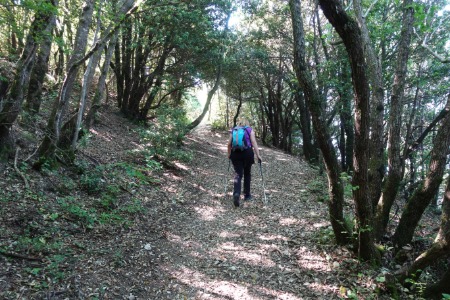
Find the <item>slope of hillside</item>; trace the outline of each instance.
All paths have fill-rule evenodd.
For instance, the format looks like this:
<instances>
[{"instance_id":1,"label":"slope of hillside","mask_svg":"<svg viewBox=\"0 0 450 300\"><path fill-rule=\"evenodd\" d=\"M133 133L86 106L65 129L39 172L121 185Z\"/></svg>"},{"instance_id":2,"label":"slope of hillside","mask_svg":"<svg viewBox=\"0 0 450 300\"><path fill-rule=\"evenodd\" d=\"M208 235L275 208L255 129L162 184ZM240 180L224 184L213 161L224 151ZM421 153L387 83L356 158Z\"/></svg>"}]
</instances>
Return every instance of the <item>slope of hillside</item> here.
<instances>
[{"instance_id":1,"label":"slope of hillside","mask_svg":"<svg viewBox=\"0 0 450 300\"><path fill-rule=\"evenodd\" d=\"M263 146L261 152L264 160L262 166L267 202L263 201L263 183L258 164L253 167L252 192L255 199L236 209L231 203L232 175L226 156L227 133L211 131L209 127L200 127L187 136L184 147L193 153L193 160L189 163L172 162L171 168L157 171L144 168L145 163L138 151L141 147L135 125L129 123L116 112L104 108L99 122L92 130L88 143L78 153L80 163L77 168L49 170L41 174L34 172L22 163L29 155L24 151L17 158L19 168L15 169L12 163L4 168L1 181L0 298L8 299L336 299L344 297L381 298L379 284L375 282L376 272L356 260L347 249L333 246L330 226L327 220L326 183L323 177L300 159ZM19 172L25 175L31 190L25 190L24 181Z\"/></svg>"}]
</instances>

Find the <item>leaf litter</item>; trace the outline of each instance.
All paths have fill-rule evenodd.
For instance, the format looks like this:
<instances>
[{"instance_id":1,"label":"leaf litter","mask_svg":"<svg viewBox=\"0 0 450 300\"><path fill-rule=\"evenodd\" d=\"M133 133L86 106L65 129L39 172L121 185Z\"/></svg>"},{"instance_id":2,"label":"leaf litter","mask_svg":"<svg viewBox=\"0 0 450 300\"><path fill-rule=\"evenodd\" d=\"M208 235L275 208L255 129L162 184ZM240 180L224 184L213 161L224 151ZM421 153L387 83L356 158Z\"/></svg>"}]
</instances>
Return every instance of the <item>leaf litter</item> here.
<instances>
[{"instance_id":1,"label":"leaf litter","mask_svg":"<svg viewBox=\"0 0 450 300\"><path fill-rule=\"evenodd\" d=\"M21 230L36 230L36 236L47 236L41 243L48 243L57 236L60 244L48 253L22 248L22 254L31 258L36 256L40 260L22 259L0 255L0 298L9 299L297 299L339 299L344 298L377 299L390 299L375 278L378 272L354 258L352 251L334 245L325 201L327 185L323 175L300 159L269 147L261 147L262 165L267 203L264 202L263 184L258 164L252 167L252 201L244 202L242 207L234 208L231 197L233 173L228 167L226 152L227 133L214 131L207 126L201 126L188 135L184 147L193 152L194 159L182 167L153 172L151 182L136 182L123 187L118 207L135 199L140 200L146 210L136 214L133 220L125 226L112 226L105 224L88 229L77 226L70 217L51 210L53 204L32 196L2 205L0 250L13 249ZM140 147L134 124L123 126L125 120L116 113L104 108L89 145L78 154L89 161L105 164L126 161L143 165L143 159L129 153ZM31 174L31 181L36 190L40 188L46 199L57 202L60 183L58 176ZM1 186L4 198L24 188L11 166L6 166ZM80 196L97 201L96 197L79 192ZM61 255L57 268L51 269L52 263L56 266L57 255ZM40 210L49 210L41 217Z\"/></svg>"}]
</instances>

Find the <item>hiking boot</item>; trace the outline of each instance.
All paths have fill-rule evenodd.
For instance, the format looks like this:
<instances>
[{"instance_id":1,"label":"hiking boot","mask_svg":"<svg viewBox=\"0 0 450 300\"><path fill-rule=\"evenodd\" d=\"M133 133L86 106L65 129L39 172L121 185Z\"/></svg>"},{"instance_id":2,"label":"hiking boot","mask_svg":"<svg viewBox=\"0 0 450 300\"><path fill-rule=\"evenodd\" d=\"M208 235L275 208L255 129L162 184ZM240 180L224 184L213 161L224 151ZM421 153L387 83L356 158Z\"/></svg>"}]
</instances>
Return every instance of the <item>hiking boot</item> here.
<instances>
[{"instance_id":1,"label":"hiking boot","mask_svg":"<svg viewBox=\"0 0 450 300\"><path fill-rule=\"evenodd\" d=\"M233 198L233 202L235 207L239 207L240 205L240 200L239 202L240 198L239 200L240 196L238 195L234 195Z\"/></svg>"},{"instance_id":2,"label":"hiking boot","mask_svg":"<svg viewBox=\"0 0 450 300\"><path fill-rule=\"evenodd\" d=\"M244 198L245 201L252 201L252 196L250 195L246 196Z\"/></svg>"}]
</instances>

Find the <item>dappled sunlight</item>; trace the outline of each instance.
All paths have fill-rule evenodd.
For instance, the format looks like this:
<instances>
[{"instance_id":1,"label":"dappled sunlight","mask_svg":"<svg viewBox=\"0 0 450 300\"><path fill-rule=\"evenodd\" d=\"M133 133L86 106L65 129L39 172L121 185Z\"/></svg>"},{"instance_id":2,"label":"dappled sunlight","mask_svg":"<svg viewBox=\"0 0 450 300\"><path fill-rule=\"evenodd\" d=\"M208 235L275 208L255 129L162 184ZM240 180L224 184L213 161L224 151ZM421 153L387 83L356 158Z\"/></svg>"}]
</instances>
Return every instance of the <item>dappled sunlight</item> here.
<instances>
[{"instance_id":1,"label":"dappled sunlight","mask_svg":"<svg viewBox=\"0 0 450 300\"><path fill-rule=\"evenodd\" d=\"M257 236L260 240L267 241L271 241L280 240L285 241L290 240L284 236L280 235L271 234L261 235L261 234Z\"/></svg>"},{"instance_id":2,"label":"dappled sunlight","mask_svg":"<svg viewBox=\"0 0 450 300\"><path fill-rule=\"evenodd\" d=\"M304 246L303 246L296 250L296 261L298 265L302 268L306 270L312 270L322 272L330 272L331 270L328 263L327 262L323 257L318 254L311 251L311 250Z\"/></svg>"},{"instance_id":3,"label":"dappled sunlight","mask_svg":"<svg viewBox=\"0 0 450 300\"><path fill-rule=\"evenodd\" d=\"M187 237L182 237L176 234L169 232L167 234L166 232L167 240L180 246L187 252L188 252L190 248L189 256L190 255L194 257L198 257L202 256L197 252L197 250L202 248L202 245L198 242L190 240L192 239L187 239Z\"/></svg>"},{"instance_id":4,"label":"dappled sunlight","mask_svg":"<svg viewBox=\"0 0 450 300\"><path fill-rule=\"evenodd\" d=\"M163 176L169 178L169 179L178 181L183 179L182 177L178 176L171 172L170 172L163 173Z\"/></svg>"},{"instance_id":5,"label":"dappled sunlight","mask_svg":"<svg viewBox=\"0 0 450 300\"><path fill-rule=\"evenodd\" d=\"M94 129L90 129L89 132L98 137L103 139L108 142L112 142L112 138L109 137L105 134L103 134L99 132Z\"/></svg>"},{"instance_id":6,"label":"dappled sunlight","mask_svg":"<svg viewBox=\"0 0 450 300\"><path fill-rule=\"evenodd\" d=\"M286 218L281 218L279 222L280 225L285 226L289 226L296 225L300 224L300 221L298 219L290 217Z\"/></svg>"},{"instance_id":7,"label":"dappled sunlight","mask_svg":"<svg viewBox=\"0 0 450 300\"><path fill-rule=\"evenodd\" d=\"M195 207L194 210L198 213L201 220L208 221L212 221L216 219L217 215L218 215L225 212L225 209L218 207L214 207L205 206L201 207Z\"/></svg>"},{"instance_id":8,"label":"dappled sunlight","mask_svg":"<svg viewBox=\"0 0 450 300\"><path fill-rule=\"evenodd\" d=\"M209 277L200 272L186 267L183 267L178 270L171 270L170 275L176 278L183 283L199 289L196 294L196 299L201 299L205 297L204 299L210 299L209 297L212 295L218 295L216 296L226 297L226 299L259 299L253 297L249 292L247 287L245 285L236 283L230 281L222 280L216 280Z\"/></svg>"},{"instance_id":9,"label":"dappled sunlight","mask_svg":"<svg viewBox=\"0 0 450 300\"><path fill-rule=\"evenodd\" d=\"M276 290L258 285L241 282L236 282L233 280L215 279L199 271L183 266L177 269L169 269L168 272L172 278L176 278L182 283L196 289L195 295L195 299L219 299L248 300L267 299L294 300L305 299L290 292ZM318 285L311 285L313 288L318 289ZM240 271L236 268L234 271L237 273Z\"/></svg>"},{"instance_id":10,"label":"dappled sunlight","mask_svg":"<svg viewBox=\"0 0 450 300\"><path fill-rule=\"evenodd\" d=\"M325 221L323 222L318 222L313 224L313 227L318 228L327 227L329 226L329 222Z\"/></svg>"},{"instance_id":11,"label":"dappled sunlight","mask_svg":"<svg viewBox=\"0 0 450 300\"><path fill-rule=\"evenodd\" d=\"M284 156L276 155L275 158L276 160L281 161L292 161L288 158L285 157L287 156Z\"/></svg>"},{"instance_id":12,"label":"dappled sunlight","mask_svg":"<svg viewBox=\"0 0 450 300\"><path fill-rule=\"evenodd\" d=\"M180 169L184 171L190 170L191 169L187 166L179 162L174 162L174 165Z\"/></svg>"},{"instance_id":13,"label":"dappled sunlight","mask_svg":"<svg viewBox=\"0 0 450 300\"><path fill-rule=\"evenodd\" d=\"M227 241L217 246L217 248L212 250L211 254L217 257L229 256L231 255L233 259L230 261L237 263L244 261L248 264L253 266L266 267L275 267L276 263L271 259L267 255L271 249L274 249L275 245L268 245L262 244L256 245L250 244L245 247L238 245L231 241Z\"/></svg>"},{"instance_id":14,"label":"dappled sunlight","mask_svg":"<svg viewBox=\"0 0 450 300\"><path fill-rule=\"evenodd\" d=\"M227 231L223 231L219 233L218 236L222 238L235 238L240 236L241 235L234 232Z\"/></svg>"}]
</instances>

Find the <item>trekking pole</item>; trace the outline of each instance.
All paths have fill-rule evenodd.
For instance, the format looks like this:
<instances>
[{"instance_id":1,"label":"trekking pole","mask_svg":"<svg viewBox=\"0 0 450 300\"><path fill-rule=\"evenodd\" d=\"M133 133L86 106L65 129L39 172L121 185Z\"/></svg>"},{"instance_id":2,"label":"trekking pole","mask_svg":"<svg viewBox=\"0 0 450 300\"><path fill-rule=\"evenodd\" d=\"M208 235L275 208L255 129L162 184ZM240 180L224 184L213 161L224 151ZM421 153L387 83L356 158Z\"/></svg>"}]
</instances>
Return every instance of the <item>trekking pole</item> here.
<instances>
[{"instance_id":1,"label":"trekking pole","mask_svg":"<svg viewBox=\"0 0 450 300\"><path fill-rule=\"evenodd\" d=\"M258 161L260 169L260 172L262 180L263 191L264 197L264 204L267 204L267 199L265 189L265 185L262 169L262 162L259 158Z\"/></svg>"},{"instance_id":2,"label":"trekking pole","mask_svg":"<svg viewBox=\"0 0 450 300\"><path fill-rule=\"evenodd\" d=\"M227 177L229 173L231 161L231 159L227 160L229 161L227 172L224 176L224 197L226 197L227 187Z\"/></svg>"}]
</instances>

